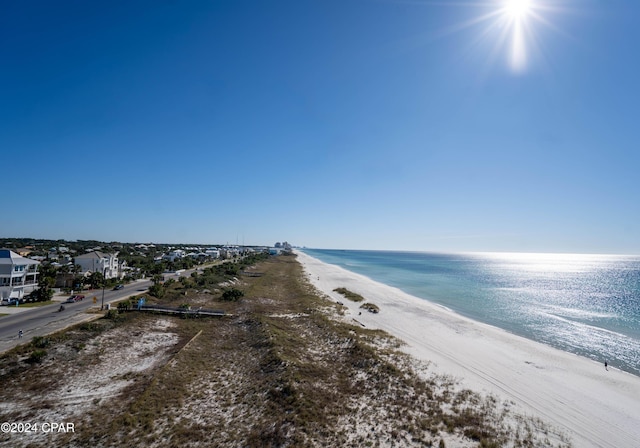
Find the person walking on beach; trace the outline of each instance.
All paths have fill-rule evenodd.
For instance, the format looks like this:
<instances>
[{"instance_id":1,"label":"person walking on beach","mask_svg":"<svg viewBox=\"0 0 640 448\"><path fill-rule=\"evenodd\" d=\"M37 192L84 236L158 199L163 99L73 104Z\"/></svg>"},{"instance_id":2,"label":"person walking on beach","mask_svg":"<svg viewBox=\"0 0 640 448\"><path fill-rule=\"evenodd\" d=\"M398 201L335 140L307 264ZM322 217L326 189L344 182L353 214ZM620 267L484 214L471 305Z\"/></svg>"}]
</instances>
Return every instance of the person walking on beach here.
<instances>
[{"instance_id":1,"label":"person walking on beach","mask_svg":"<svg viewBox=\"0 0 640 448\"><path fill-rule=\"evenodd\" d=\"M19 329L18 336L20 340L23 336L23 331L21 330L20 331Z\"/></svg>"},{"instance_id":2,"label":"person walking on beach","mask_svg":"<svg viewBox=\"0 0 640 448\"><path fill-rule=\"evenodd\" d=\"M606 370L608 371L608 364L606 360L605 361L604 363L605 369Z\"/></svg>"}]
</instances>

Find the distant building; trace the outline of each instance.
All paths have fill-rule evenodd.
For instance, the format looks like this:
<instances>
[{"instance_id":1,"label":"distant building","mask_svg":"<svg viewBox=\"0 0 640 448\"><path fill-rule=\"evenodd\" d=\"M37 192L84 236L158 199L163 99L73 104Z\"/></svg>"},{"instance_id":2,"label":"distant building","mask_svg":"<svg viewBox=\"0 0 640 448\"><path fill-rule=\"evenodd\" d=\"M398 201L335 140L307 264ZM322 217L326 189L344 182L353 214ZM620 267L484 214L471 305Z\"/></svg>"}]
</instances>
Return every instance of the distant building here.
<instances>
[{"instance_id":1,"label":"distant building","mask_svg":"<svg viewBox=\"0 0 640 448\"><path fill-rule=\"evenodd\" d=\"M214 248L209 248L211 249L206 249L205 252L206 255L212 258L220 258L220 252L218 249Z\"/></svg>"},{"instance_id":2,"label":"distant building","mask_svg":"<svg viewBox=\"0 0 640 448\"><path fill-rule=\"evenodd\" d=\"M23 257L18 254L7 249L0 249L0 299L5 300L13 298L22 299L37 288L37 279L39 262L28 258Z\"/></svg>"},{"instance_id":3,"label":"distant building","mask_svg":"<svg viewBox=\"0 0 640 448\"><path fill-rule=\"evenodd\" d=\"M34 248L30 247L23 247L25 248L21 248L15 249L15 253L23 257L28 257L29 255L33 250L32 249Z\"/></svg>"},{"instance_id":4,"label":"distant building","mask_svg":"<svg viewBox=\"0 0 640 448\"><path fill-rule=\"evenodd\" d=\"M229 259L239 255L240 252L238 248L234 246L223 246L223 247L219 249L219 257L223 259Z\"/></svg>"},{"instance_id":5,"label":"distant building","mask_svg":"<svg viewBox=\"0 0 640 448\"><path fill-rule=\"evenodd\" d=\"M75 263L81 267L81 274L89 274L93 272L102 272L106 279L117 278L122 278L125 265L125 262L119 262L116 254L105 253L100 251L94 251L75 257Z\"/></svg>"},{"instance_id":6,"label":"distant building","mask_svg":"<svg viewBox=\"0 0 640 448\"><path fill-rule=\"evenodd\" d=\"M179 249L174 249L176 250L173 250L163 257L165 259L171 261L169 262L173 262L177 259L185 258L186 254L187 253L183 250Z\"/></svg>"},{"instance_id":7,"label":"distant building","mask_svg":"<svg viewBox=\"0 0 640 448\"><path fill-rule=\"evenodd\" d=\"M192 259L201 260L207 258L207 254L203 252L191 252L186 255L186 256L192 258Z\"/></svg>"}]
</instances>

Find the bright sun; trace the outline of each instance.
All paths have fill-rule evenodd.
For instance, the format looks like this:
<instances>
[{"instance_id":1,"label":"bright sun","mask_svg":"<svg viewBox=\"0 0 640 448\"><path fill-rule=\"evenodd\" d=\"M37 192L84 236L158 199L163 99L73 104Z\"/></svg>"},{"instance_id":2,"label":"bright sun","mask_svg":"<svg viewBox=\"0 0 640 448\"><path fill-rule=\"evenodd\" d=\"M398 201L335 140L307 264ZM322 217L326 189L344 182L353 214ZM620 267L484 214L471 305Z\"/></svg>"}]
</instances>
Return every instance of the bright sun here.
<instances>
[{"instance_id":1,"label":"bright sun","mask_svg":"<svg viewBox=\"0 0 640 448\"><path fill-rule=\"evenodd\" d=\"M482 45L486 42L493 43L494 49L489 53L490 57L486 60L489 64L498 54L505 54L507 64L513 73L523 73L527 71L532 55L539 54L540 34L539 26L543 26L555 31L561 31L549 18L555 13L570 12L567 4L577 0L474 0L482 9L480 15L472 16L466 21L453 27L454 31L474 27L483 27L482 31L472 45ZM460 5L469 5L469 0L460 0Z\"/></svg>"},{"instance_id":2,"label":"bright sun","mask_svg":"<svg viewBox=\"0 0 640 448\"><path fill-rule=\"evenodd\" d=\"M525 18L531 12L532 6L532 0L505 0L504 9L505 13L510 17L514 19L520 20Z\"/></svg>"}]
</instances>

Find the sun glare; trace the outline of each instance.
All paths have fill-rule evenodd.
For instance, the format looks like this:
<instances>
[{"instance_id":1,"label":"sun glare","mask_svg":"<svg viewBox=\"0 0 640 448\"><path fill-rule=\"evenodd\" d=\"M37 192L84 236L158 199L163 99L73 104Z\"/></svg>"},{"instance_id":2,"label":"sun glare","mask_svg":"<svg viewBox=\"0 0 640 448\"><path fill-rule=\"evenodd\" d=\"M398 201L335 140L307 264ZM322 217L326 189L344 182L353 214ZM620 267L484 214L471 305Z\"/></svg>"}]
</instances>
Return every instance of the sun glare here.
<instances>
[{"instance_id":1,"label":"sun glare","mask_svg":"<svg viewBox=\"0 0 640 448\"><path fill-rule=\"evenodd\" d=\"M510 30L511 40L511 48L510 63L511 69L515 72L522 72L526 69L528 60L527 44L527 33L529 32L531 24L529 23L534 13L534 7L533 0L503 0L502 16L505 19L506 25Z\"/></svg>"},{"instance_id":2,"label":"sun glare","mask_svg":"<svg viewBox=\"0 0 640 448\"><path fill-rule=\"evenodd\" d=\"M540 45L543 41L541 27L564 34L560 28L552 21L553 15L571 12L571 3L578 0L477 0L477 5L481 12L456 25L451 31L457 31L468 28L482 28L475 41L471 42L470 49L482 48L482 54L489 55L485 60L485 64L489 65L502 55L510 71L517 75L527 72L536 56L543 56ZM467 0L459 5L468 5ZM484 52L488 47L489 53Z\"/></svg>"},{"instance_id":3,"label":"sun glare","mask_svg":"<svg viewBox=\"0 0 640 448\"><path fill-rule=\"evenodd\" d=\"M532 7L532 0L505 0L504 10L507 15L512 18L517 20L521 20L530 14Z\"/></svg>"}]
</instances>

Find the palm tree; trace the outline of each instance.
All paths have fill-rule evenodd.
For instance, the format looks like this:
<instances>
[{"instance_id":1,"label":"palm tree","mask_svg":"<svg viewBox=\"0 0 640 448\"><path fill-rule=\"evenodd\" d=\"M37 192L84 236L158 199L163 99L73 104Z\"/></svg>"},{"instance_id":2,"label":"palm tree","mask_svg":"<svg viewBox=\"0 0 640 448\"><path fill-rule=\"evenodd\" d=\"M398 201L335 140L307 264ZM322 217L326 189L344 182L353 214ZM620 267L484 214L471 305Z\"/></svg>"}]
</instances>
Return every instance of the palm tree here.
<instances>
[{"instance_id":1,"label":"palm tree","mask_svg":"<svg viewBox=\"0 0 640 448\"><path fill-rule=\"evenodd\" d=\"M154 285L156 285L162 283L163 277L162 275L158 274L154 274L151 279Z\"/></svg>"},{"instance_id":2,"label":"palm tree","mask_svg":"<svg viewBox=\"0 0 640 448\"><path fill-rule=\"evenodd\" d=\"M102 272L96 271L97 272L92 272L90 276L89 277L89 282L90 284L92 289L95 289L102 286L105 280L104 276Z\"/></svg>"}]
</instances>

